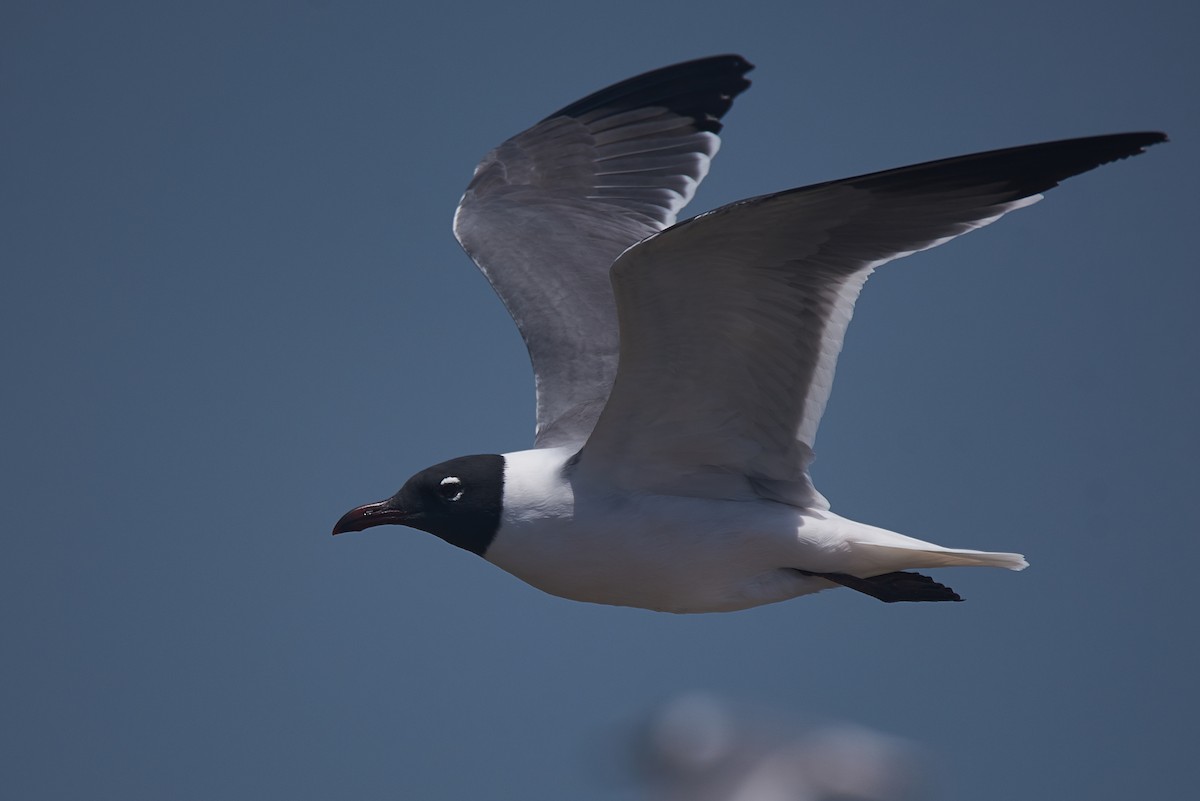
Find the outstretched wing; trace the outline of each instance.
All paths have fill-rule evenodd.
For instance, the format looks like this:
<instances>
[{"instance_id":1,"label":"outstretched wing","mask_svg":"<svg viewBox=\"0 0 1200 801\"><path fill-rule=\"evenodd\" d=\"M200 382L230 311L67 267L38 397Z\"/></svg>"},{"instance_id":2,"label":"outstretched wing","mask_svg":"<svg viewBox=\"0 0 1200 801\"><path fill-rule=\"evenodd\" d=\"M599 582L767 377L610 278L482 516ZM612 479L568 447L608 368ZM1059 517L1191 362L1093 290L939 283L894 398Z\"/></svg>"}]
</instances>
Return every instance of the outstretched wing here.
<instances>
[{"instance_id":1,"label":"outstretched wing","mask_svg":"<svg viewBox=\"0 0 1200 801\"><path fill-rule=\"evenodd\" d=\"M719 146L720 118L750 82L743 76L753 67L738 55L724 55L678 64L626 80L569 105L491 151L478 166L455 215L454 234L491 283L521 331L534 367L537 396L537 448L584 442L610 391L617 366L618 334L609 270L617 257L630 246L674 223L678 211L691 199Z\"/></svg>"},{"instance_id":2,"label":"outstretched wing","mask_svg":"<svg viewBox=\"0 0 1200 801\"><path fill-rule=\"evenodd\" d=\"M872 270L888 261L938 245L1036 201L1059 181L1166 140L1161 133L1131 133L1061 141L958 157L821 184L738 202L675 226L625 252L612 269L620 323L620 365L609 401L581 454L577 469L613 477L626 487L677 494L732 498L766 497L803 506L826 506L806 475L813 442L831 387L837 358L859 291Z\"/></svg>"}]
</instances>

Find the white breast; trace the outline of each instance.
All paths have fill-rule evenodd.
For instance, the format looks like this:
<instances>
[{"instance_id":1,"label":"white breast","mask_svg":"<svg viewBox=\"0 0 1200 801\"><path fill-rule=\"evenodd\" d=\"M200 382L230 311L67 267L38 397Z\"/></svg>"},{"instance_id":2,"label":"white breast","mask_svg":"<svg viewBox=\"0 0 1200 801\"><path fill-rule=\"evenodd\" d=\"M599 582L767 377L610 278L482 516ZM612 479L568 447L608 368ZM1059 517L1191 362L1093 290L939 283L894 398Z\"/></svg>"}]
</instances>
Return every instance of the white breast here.
<instances>
[{"instance_id":1,"label":"white breast","mask_svg":"<svg viewBox=\"0 0 1200 801\"><path fill-rule=\"evenodd\" d=\"M573 453L567 449L545 449L506 454L504 505L500 529L485 558L544 592L576 600L680 612L727 611L782 600L831 586L780 567L796 562L799 528L818 535L816 521L804 521L802 510L769 501L741 502L644 494L619 494L570 483L562 468Z\"/></svg>"}]
</instances>

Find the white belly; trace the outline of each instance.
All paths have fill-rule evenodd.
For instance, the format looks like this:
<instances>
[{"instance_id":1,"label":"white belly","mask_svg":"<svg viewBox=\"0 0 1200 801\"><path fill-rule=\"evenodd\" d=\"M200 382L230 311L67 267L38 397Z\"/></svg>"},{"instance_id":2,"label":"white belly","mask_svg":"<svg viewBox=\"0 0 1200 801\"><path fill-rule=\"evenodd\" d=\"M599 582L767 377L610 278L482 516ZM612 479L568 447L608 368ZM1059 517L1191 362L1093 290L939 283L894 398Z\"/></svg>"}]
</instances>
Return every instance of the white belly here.
<instances>
[{"instance_id":1,"label":"white belly","mask_svg":"<svg viewBox=\"0 0 1200 801\"><path fill-rule=\"evenodd\" d=\"M564 475L572 453L564 448L506 453L504 501L499 530L484 555L490 562L545 592L575 600L676 612L730 611L780 601L832 587L833 583L798 572L843 573L863 578L911 568L981 565L1021 569L1026 563L1019 555L946 548L841 517L825 510L804 509L768 500L732 500L644 494L593 487L577 490Z\"/></svg>"},{"instance_id":2,"label":"white belly","mask_svg":"<svg viewBox=\"0 0 1200 801\"><path fill-rule=\"evenodd\" d=\"M744 502L660 496L636 496L615 502L611 497L591 511L584 505L573 505L562 517L546 516L505 520L485 558L544 592L576 600L676 612L731 611L784 600L833 586L824 580L804 576L788 567L819 570L827 559L820 556L832 543L827 525L795 508L768 501Z\"/></svg>"}]
</instances>

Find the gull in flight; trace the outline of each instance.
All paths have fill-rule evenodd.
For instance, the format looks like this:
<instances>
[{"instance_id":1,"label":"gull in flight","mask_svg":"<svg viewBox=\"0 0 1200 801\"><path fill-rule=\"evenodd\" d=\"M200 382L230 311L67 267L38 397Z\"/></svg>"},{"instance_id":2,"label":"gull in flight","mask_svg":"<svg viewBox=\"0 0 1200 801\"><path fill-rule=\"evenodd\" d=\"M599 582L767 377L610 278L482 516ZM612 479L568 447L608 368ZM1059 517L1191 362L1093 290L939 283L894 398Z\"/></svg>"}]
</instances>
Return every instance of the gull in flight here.
<instances>
[{"instance_id":1,"label":"gull in flight","mask_svg":"<svg viewBox=\"0 0 1200 801\"><path fill-rule=\"evenodd\" d=\"M721 55L662 68L610 86L567 106L494 148L478 165L454 216L454 233L503 301L527 344L536 381L536 436L529 451L457 457L415 473L391 498L352 509L335 524L334 535L389 523L423 530L476 554L546 593L582 601L676 612L734 611L843 586L884 601L958 601L955 591L914 570L956 566L1027 567L1022 555L951 548L840 517L809 480L812 447L856 299L871 271L893 260L939 245L1039 200L1061 181L1166 140L1162 133L1123 133L1036 144L940 160L759 196L676 222L717 152L723 116L746 87L752 65L737 55Z\"/></svg>"}]
</instances>

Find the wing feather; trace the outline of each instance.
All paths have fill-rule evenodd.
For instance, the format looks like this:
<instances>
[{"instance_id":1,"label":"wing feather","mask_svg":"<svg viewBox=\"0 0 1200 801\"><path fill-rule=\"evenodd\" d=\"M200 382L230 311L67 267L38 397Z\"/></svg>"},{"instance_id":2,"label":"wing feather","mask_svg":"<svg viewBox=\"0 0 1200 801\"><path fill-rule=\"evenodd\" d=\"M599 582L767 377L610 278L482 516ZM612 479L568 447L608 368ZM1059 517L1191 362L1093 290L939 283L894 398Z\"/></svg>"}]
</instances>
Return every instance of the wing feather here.
<instances>
[{"instance_id":1,"label":"wing feather","mask_svg":"<svg viewBox=\"0 0 1200 801\"><path fill-rule=\"evenodd\" d=\"M618 360L618 333L609 269L626 248L674 223L676 214L692 197L719 146L720 118L749 83L744 76L753 66L737 55L701 59L657 70L608 87L566 107L495 148L480 162L456 212L453 231L495 289L522 333L533 364L537 395L536 447L581 444L589 434L611 388Z\"/></svg>"},{"instance_id":2,"label":"wing feather","mask_svg":"<svg viewBox=\"0 0 1200 801\"><path fill-rule=\"evenodd\" d=\"M859 293L870 272L886 262L938 245L1036 201L1059 181L1165 140L1160 133L1134 133L1068 140L965 156L811 186L738 202L672 227L626 251L612 268L620 326L620 364L611 395L575 467L631 488L667 493L732 498L765 497L802 506L827 507L806 473L818 425L830 393L837 357Z\"/></svg>"}]
</instances>

